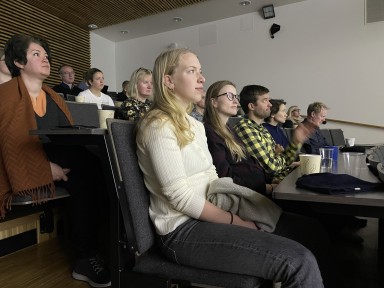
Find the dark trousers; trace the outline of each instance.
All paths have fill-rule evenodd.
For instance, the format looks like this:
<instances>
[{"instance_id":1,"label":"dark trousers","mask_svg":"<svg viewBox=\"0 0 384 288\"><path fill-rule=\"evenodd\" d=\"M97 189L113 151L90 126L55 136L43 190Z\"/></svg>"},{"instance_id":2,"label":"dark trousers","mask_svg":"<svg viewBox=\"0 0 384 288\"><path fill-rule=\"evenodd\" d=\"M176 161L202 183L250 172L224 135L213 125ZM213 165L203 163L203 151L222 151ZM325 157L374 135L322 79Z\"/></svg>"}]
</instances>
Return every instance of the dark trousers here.
<instances>
[{"instance_id":1,"label":"dark trousers","mask_svg":"<svg viewBox=\"0 0 384 288\"><path fill-rule=\"evenodd\" d=\"M59 186L62 186L68 190L71 195L69 209L71 220L73 227L72 234L74 250L76 258L83 258L95 255L98 250L99 232L100 227L106 232L109 214L109 205L107 191L101 163L100 159L94 154L84 147L80 146L45 144L44 149L50 161L59 165L63 168L68 168L72 170L67 174L68 182L61 181L54 183Z\"/></svg>"}]
</instances>

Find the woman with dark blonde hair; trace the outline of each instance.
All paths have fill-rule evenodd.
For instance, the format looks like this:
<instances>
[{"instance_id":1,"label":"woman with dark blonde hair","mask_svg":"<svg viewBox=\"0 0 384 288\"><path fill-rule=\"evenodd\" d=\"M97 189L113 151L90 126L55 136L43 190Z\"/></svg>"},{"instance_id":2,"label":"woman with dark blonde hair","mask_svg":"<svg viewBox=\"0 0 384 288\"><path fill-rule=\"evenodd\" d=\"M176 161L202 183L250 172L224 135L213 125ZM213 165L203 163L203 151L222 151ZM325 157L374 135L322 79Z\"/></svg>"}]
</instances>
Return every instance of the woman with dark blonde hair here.
<instances>
[{"instance_id":1,"label":"woman with dark blonde hair","mask_svg":"<svg viewBox=\"0 0 384 288\"><path fill-rule=\"evenodd\" d=\"M249 188L263 194L271 194L274 188L278 184L270 184L271 182L267 180L264 171L257 160L247 155L246 150L238 136L227 124L229 117L236 115L239 102L235 86L231 81L217 81L208 88L206 95L204 122L208 145L215 166L219 177L229 177L233 178L235 183Z\"/></svg>"},{"instance_id":2,"label":"woman with dark blonde hair","mask_svg":"<svg viewBox=\"0 0 384 288\"><path fill-rule=\"evenodd\" d=\"M148 112L152 102L150 99L152 98L153 83L152 82L152 71L148 69L140 67L132 73L127 89L128 98L122 103L118 111L118 118L127 120L136 121L142 117Z\"/></svg>"},{"instance_id":3,"label":"woman with dark blonde hair","mask_svg":"<svg viewBox=\"0 0 384 288\"><path fill-rule=\"evenodd\" d=\"M316 259L310 251L299 243L284 237L299 237L307 233L299 233L295 227L299 227L299 217L287 219L284 213L279 217L274 233L261 231L253 221L243 219L235 213L222 209L207 200L207 193L219 179L208 148L203 124L187 114L190 106L201 99L205 80L202 74L200 62L195 54L187 49L166 50L157 57L154 67L154 103L150 110L138 123L136 140L139 165L144 175L144 181L150 193L150 202L149 215L154 225L160 250L166 257L178 264L188 266L237 274L243 274L281 282L283 287L324 287ZM311 233L311 238L321 242L320 229L314 232L316 236ZM231 187L249 189L232 183Z\"/></svg>"},{"instance_id":4,"label":"woman with dark blonde hair","mask_svg":"<svg viewBox=\"0 0 384 288\"><path fill-rule=\"evenodd\" d=\"M287 112L287 117L285 122L283 125L284 128L296 128L303 120L303 119L300 114L300 110L301 111L299 107L295 105L291 106L290 106Z\"/></svg>"}]
</instances>

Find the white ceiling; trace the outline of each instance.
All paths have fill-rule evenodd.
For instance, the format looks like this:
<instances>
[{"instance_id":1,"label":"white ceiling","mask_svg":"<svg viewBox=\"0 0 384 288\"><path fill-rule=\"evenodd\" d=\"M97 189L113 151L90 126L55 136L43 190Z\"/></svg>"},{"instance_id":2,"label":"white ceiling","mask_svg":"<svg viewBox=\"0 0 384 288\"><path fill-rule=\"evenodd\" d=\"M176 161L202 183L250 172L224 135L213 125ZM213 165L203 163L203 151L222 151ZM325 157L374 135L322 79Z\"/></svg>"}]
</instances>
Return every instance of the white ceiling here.
<instances>
[{"instance_id":1,"label":"white ceiling","mask_svg":"<svg viewBox=\"0 0 384 288\"><path fill-rule=\"evenodd\" d=\"M241 0L209 0L200 3L159 14L141 18L134 20L94 30L92 32L113 42L118 42L141 37L160 33L177 29L201 24L254 12L261 13L261 8L265 5L273 4L276 7L299 2L306 0L252 0L250 5L246 6L240 5ZM172 21L174 17L181 17L183 20L179 22ZM123 34L119 31L128 31L128 34ZM278 16L278 9L274 9L277 16Z\"/></svg>"}]
</instances>

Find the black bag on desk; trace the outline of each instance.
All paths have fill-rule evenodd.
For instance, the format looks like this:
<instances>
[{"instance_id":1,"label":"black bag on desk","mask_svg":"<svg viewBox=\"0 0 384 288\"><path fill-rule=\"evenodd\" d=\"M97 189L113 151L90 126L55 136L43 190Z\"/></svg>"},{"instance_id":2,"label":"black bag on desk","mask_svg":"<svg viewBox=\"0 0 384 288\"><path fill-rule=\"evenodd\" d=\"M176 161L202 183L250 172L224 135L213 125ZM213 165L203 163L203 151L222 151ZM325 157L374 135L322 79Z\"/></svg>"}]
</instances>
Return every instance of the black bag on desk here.
<instances>
[{"instance_id":1,"label":"black bag on desk","mask_svg":"<svg viewBox=\"0 0 384 288\"><path fill-rule=\"evenodd\" d=\"M374 183L362 180L353 176L345 174L321 173L313 173L315 174L304 175L298 178L296 182L297 187L320 193L333 195L342 194L373 191L378 188L382 186L382 183Z\"/></svg>"}]
</instances>

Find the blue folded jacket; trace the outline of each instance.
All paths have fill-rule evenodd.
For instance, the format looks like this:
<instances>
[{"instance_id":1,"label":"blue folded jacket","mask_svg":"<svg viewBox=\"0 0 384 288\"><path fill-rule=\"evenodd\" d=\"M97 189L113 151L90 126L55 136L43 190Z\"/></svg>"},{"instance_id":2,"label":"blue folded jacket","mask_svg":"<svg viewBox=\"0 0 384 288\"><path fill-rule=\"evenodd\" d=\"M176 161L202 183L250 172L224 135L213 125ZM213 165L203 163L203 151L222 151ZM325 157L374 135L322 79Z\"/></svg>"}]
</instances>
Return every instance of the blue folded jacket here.
<instances>
[{"instance_id":1,"label":"blue folded jacket","mask_svg":"<svg viewBox=\"0 0 384 288\"><path fill-rule=\"evenodd\" d=\"M298 178L296 182L297 187L320 193L334 195L338 194L342 194L373 191L379 189L383 189L383 183L374 183L362 180L353 176L345 174L321 173L313 173L315 174L304 175Z\"/></svg>"}]
</instances>

